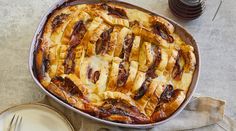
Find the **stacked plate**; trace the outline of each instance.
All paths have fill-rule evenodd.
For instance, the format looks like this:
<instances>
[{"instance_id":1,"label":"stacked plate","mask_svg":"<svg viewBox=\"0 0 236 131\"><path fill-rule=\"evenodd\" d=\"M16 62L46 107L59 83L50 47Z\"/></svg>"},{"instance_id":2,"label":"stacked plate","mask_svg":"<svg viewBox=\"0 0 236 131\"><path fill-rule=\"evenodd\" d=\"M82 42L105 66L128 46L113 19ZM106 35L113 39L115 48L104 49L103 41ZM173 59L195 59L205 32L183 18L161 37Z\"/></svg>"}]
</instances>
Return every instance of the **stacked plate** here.
<instances>
[{"instance_id":1,"label":"stacked plate","mask_svg":"<svg viewBox=\"0 0 236 131\"><path fill-rule=\"evenodd\" d=\"M183 19L195 19L199 17L203 12L205 8L205 0L169 0L169 6L173 14Z\"/></svg>"},{"instance_id":2,"label":"stacked plate","mask_svg":"<svg viewBox=\"0 0 236 131\"><path fill-rule=\"evenodd\" d=\"M0 114L0 131L6 131L10 130L9 127L11 124L9 123L12 123L14 130L21 131L75 131L74 129L68 120L59 112L53 108L47 105L36 103L34 104L26 104L20 105L13 107L10 108L1 113Z\"/></svg>"}]
</instances>

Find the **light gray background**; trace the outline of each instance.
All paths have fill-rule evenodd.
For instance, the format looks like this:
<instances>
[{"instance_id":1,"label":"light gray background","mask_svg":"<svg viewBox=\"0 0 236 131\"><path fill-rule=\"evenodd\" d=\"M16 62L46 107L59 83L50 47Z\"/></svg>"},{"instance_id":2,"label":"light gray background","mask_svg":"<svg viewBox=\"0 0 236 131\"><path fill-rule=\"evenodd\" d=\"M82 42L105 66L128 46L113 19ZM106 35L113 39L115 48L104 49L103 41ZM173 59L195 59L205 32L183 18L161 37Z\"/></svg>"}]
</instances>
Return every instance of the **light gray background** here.
<instances>
[{"instance_id":1,"label":"light gray background","mask_svg":"<svg viewBox=\"0 0 236 131\"><path fill-rule=\"evenodd\" d=\"M196 93L206 96L210 96L222 99L226 101L226 114L233 118L235 121L236 117L236 45L235 41L236 37L236 0L224 0L220 10L214 22L212 19L220 0L207 0L207 7L205 12L199 19L191 21L184 21L177 18L171 14L166 0L125 0L129 2L166 16L176 21L188 29L195 37L198 42L200 49L202 62L201 75ZM39 89L30 76L27 65L28 61L28 53L31 41L35 30L38 25L40 18L43 14L56 0L0 0L0 110L4 109L10 106L22 103L33 101L43 97L45 95Z\"/></svg>"}]
</instances>

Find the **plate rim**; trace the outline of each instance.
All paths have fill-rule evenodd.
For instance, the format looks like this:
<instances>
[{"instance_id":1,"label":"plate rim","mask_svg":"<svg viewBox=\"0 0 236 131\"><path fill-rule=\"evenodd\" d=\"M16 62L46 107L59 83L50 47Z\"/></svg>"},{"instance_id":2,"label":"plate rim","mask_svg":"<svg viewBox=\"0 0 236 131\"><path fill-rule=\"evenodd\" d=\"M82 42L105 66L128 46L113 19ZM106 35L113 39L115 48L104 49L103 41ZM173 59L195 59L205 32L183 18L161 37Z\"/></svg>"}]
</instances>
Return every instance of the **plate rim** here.
<instances>
[{"instance_id":1,"label":"plate rim","mask_svg":"<svg viewBox=\"0 0 236 131\"><path fill-rule=\"evenodd\" d=\"M57 110L53 107L46 104L40 103L24 103L26 104L15 105L7 108L0 112L0 116L9 111L12 109L17 108L24 107L32 105L46 108L52 111L53 111L59 115L57 116L60 116L64 122L71 130L71 131L75 131L74 127L73 126L69 120L68 120L64 114Z\"/></svg>"}]
</instances>

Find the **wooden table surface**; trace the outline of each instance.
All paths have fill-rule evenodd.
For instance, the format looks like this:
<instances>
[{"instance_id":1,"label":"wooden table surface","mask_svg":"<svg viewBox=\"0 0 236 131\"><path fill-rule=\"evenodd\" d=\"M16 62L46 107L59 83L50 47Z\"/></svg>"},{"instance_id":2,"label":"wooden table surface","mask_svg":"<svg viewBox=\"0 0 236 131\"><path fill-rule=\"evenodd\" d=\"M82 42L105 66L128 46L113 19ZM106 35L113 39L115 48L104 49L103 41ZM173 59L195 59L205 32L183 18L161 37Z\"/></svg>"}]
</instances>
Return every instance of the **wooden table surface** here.
<instances>
[{"instance_id":1,"label":"wooden table surface","mask_svg":"<svg viewBox=\"0 0 236 131\"><path fill-rule=\"evenodd\" d=\"M205 96L209 96L225 100L226 102L226 114L236 120L236 45L235 41L236 37L236 7L235 9L236 1L234 0L225 0L222 5L214 21L212 19L219 3L219 0L207 0L207 3L205 13L198 19L190 21L181 20L172 15L168 7L167 0L125 0L129 2L166 16L178 22L190 31L194 36L198 42L201 54L201 73L198 87L195 93ZM44 96L44 95L31 78L27 67L28 61L28 53L31 40L35 30L40 20L40 18L43 14L56 0L0 0L0 78L0 110L4 109L10 106L17 104L34 101Z\"/></svg>"}]
</instances>

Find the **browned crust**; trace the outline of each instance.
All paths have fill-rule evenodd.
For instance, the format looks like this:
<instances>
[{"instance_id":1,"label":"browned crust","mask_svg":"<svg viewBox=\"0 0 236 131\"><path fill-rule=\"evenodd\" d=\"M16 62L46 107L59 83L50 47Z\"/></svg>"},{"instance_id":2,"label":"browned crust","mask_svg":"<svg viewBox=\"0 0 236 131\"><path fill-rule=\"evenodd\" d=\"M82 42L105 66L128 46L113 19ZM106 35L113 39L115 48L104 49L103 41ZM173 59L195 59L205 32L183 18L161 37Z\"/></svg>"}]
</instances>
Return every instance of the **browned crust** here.
<instances>
[{"instance_id":1,"label":"browned crust","mask_svg":"<svg viewBox=\"0 0 236 131\"><path fill-rule=\"evenodd\" d=\"M36 51L35 58L35 65L38 79L41 81L45 75L45 67L43 63L44 60L45 62L45 55L44 48L46 47L42 47L45 45L41 42L38 47Z\"/></svg>"},{"instance_id":2,"label":"browned crust","mask_svg":"<svg viewBox=\"0 0 236 131\"><path fill-rule=\"evenodd\" d=\"M150 24L150 28L139 24L141 23L130 24L126 24L129 19L126 8L109 4L89 5L99 11L91 12L87 7L82 10L87 12L91 17L101 17L104 28L103 32L100 31L98 38L88 41L80 37L79 43L75 43L73 40L73 33L71 32L72 36L67 44L68 47L67 52L68 53L72 47L74 54L72 62L64 60L61 65L64 68L58 67L56 68L61 72L51 79L49 75L50 66L49 48L57 46L58 43L51 43L47 38L50 33L60 32L64 23L70 19L77 7L66 7L60 8L52 13L48 19L39 42L39 44L35 54L35 66L38 78L44 87L53 94L76 108L96 117L120 123L140 124L153 123L165 119L173 114L183 102L185 98L185 94L186 90L175 89L167 93L167 84L164 85L163 89L157 89L159 85L152 84L151 80L159 77L159 75L163 75L164 70L168 73L177 75L180 82L182 77L179 73L191 73L195 71L196 59L191 46L180 46L179 53L176 59L169 51L167 61L173 63L167 63L166 70L164 66L159 72L158 66L162 60L161 49L172 48L168 43L172 43L153 31L153 25L158 24L165 33L173 38L174 26L164 18L151 16L149 20ZM100 55L109 62L110 67L112 66L112 62L118 64L117 75L112 78L108 78L107 83L108 86L106 90L106 97L98 96L104 100L100 101L99 105L91 102L89 97L91 85L102 85L101 83L104 76L101 70L96 69L92 75L87 69L88 81L92 82L85 84L80 75L81 73L75 75L74 69L68 71L68 67L65 66L70 64L70 68L75 68L75 63L77 47L81 40L82 42L86 53L88 48L85 42L90 42L94 51L90 56ZM141 37L141 41L136 44L139 46L146 41L152 43L154 55L153 63L149 63L146 72L144 72L145 79L140 84L136 84L134 89L134 83L144 78L137 78L137 71L135 71L136 66L130 68L130 61L138 62L138 55L135 59L129 60L132 49L132 45L136 36ZM86 35L86 31L91 28L88 26L92 19L88 18L80 20L85 23L83 35ZM181 71L177 70L177 66L180 66L178 62L180 55L184 58L185 64ZM127 28L126 35L120 34L118 32L114 35L113 31L119 31L123 27ZM111 60L110 59L115 51L116 56L121 58L121 61ZM116 45L117 43L116 39L110 37L120 37L124 38L123 42L118 40L119 46L119 50ZM152 109L147 113L145 108L149 103L154 104L150 106ZM139 47L135 47L133 54L139 54ZM66 14L63 13L63 8L67 8L70 13ZM99 44L105 44L107 45L104 47L95 48ZM136 78L128 78L131 73L135 74ZM112 51L109 50L110 42L113 42ZM61 58L56 57L57 61L55 64L60 63ZM172 78L165 76L169 80L176 80L176 77ZM66 59L70 57L70 54L66 54ZM126 62L126 67L121 64ZM138 69L139 73L143 72ZM148 55L152 55L150 51ZM115 74L107 74L111 76ZM148 98L141 99L146 96ZM114 30L114 27L119 29ZM98 28L100 25L98 22ZM177 73L171 70L177 71ZM109 40L114 39L114 41ZM184 87L185 89L189 87Z\"/></svg>"}]
</instances>

